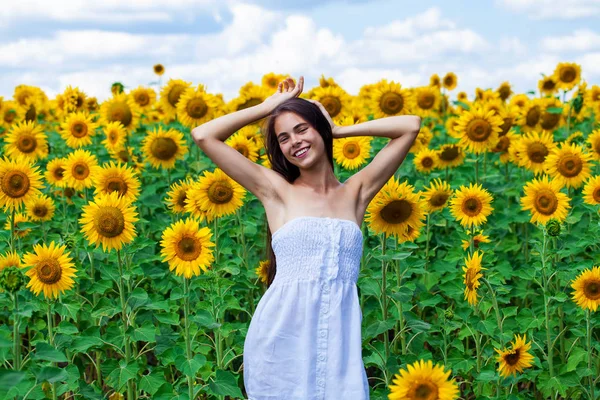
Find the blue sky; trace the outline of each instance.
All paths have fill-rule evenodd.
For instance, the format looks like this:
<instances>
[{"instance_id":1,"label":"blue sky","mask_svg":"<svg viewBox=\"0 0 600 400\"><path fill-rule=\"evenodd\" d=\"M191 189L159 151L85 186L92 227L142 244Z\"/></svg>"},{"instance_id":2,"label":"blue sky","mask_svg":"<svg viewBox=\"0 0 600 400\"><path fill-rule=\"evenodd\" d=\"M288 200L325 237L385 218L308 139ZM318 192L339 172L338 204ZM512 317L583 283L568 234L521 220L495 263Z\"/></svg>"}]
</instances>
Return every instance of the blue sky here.
<instances>
[{"instance_id":1,"label":"blue sky","mask_svg":"<svg viewBox=\"0 0 600 400\"><path fill-rule=\"evenodd\" d=\"M15 86L22 83L41 86L51 98L70 84L102 100L110 96L110 83L120 80L130 89L156 81L151 65L160 62L166 66L163 84L170 78L181 78L194 84L204 83L210 92L222 92L227 100L235 97L240 86L249 81L259 82L264 73L273 72L305 75L307 88L316 85L321 74L332 77L351 93L356 94L362 85L386 78L408 86L426 85L432 73L443 74L450 70L458 74L459 88L471 95L476 87L497 87L502 81L510 81L519 92L535 89L541 73L550 74L559 61L577 62L582 66L584 79L593 84L600 82L600 30L596 23L600 15L600 0L403 1L288 1L264 0L229 1L203 0L172 0L167 4L146 0L132 2L87 0L53 1L32 0L25 5L14 1L4 6L0 21L0 96L11 97Z\"/></svg>"}]
</instances>

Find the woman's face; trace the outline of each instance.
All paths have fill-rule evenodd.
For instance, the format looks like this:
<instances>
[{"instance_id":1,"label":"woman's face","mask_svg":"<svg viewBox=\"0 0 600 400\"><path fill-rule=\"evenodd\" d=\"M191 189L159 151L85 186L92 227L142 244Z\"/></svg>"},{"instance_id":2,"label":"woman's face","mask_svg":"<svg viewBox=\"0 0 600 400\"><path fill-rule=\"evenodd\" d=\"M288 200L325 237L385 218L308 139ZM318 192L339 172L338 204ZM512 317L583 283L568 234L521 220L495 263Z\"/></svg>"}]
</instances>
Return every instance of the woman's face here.
<instances>
[{"instance_id":1,"label":"woman's face","mask_svg":"<svg viewBox=\"0 0 600 400\"><path fill-rule=\"evenodd\" d=\"M276 118L274 125L275 134L281 150L286 158L293 164L299 167L305 167L313 161L318 159L318 154L321 154L324 150L323 140L317 130L312 127L309 123L300 116L292 112L284 112ZM307 152L297 155L298 151L307 148Z\"/></svg>"}]
</instances>

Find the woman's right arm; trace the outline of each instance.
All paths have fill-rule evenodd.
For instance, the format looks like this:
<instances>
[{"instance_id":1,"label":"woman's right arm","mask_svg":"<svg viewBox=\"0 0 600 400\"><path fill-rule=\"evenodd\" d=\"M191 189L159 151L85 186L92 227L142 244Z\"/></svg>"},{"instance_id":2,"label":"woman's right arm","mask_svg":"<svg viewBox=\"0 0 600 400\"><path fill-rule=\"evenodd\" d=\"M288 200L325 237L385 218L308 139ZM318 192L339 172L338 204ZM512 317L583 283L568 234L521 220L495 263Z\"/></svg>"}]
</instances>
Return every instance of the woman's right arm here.
<instances>
[{"instance_id":1,"label":"woman's right arm","mask_svg":"<svg viewBox=\"0 0 600 400\"><path fill-rule=\"evenodd\" d=\"M296 97L302 92L303 84L303 79L301 76L297 87L290 78L280 83L276 93L266 99L263 103L216 118L192 129L193 140L214 163L229 176L253 194L262 201L277 196L277 187L282 187L286 182L284 178L276 172L251 161L232 147L224 143L232 134L247 125L267 116L280 104L289 98Z\"/></svg>"}]
</instances>

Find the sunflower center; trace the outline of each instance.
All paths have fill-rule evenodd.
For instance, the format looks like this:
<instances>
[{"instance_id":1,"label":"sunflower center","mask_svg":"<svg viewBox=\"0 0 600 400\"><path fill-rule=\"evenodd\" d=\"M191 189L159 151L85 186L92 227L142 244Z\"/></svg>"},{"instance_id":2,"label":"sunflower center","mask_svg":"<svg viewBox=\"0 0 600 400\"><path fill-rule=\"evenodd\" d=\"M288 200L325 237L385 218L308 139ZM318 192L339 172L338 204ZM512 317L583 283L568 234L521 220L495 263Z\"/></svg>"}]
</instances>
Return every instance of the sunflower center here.
<instances>
[{"instance_id":1,"label":"sunflower center","mask_svg":"<svg viewBox=\"0 0 600 400\"><path fill-rule=\"evenodd\" d=\"M478 118L473 120L468 124L466 129L469 139L476 142L483 142L488 139L492 132L491 125L487 121L483 119Z\"/></svg>"},{"instance_id":2,"label":"sunflower center","mask_svg":"<svg viewBox=\"0 0 600 400\"><path fill-rule=\"evenodd\" d=\"M510 130L513 125L513 118L511 117L505 117L507 118L503 118L503 122L501 126L500 125L501 131L499 134L499 136L504 136Z\"/></svg>"},{"instance_id":3,"label":"sunflower center","mask_svg":"<svg viewBox=\"0 0 600 400\"><path fill-rule=\"evenodd\" d=\"M530 144L527 148L527 154L529 159L535 163L544 163L545 159L548 154L548 149L544 144L537 142Z\"/></svg>"},{"instance_id":4,"label":"sunflower center","mask_svg":"<svg viewBox=\"0 0 600 400\"><path fill-rule=\"evenodd\" d=\"M151 149L152 154L157 158L164 161L172 159L177 152L178 148L177 144L172 138L166 137L160 137L152 142Z\"/></svg>"},{"instance_id":5,"label":"sunflower center","mask_svg":"<svg viewBox=\"0 0 600 400\"><path fill-rule=\"evenodd\" d=\"M111 122L118 121L122 123L124 127L128 127L131 124L133 117L130 107L124 102L113 103L108 113L109 115L109 119Z\"/></svg>"},{"instance_id":6,"label":"sunflower center","mask_svg":"<svg viewBox=\"0 0 600 400\"><path fill-rule=\"evenodd\" d=\"M185 261L189 261L196 260L201 253L202 249L201 243L195 238L191 236L183 236L183 238L178 242L175 250L178 257L179 258Z\"/></svg>"},{"instance_id":7,"label":"sunflower center","mask_svg":"<svg viewBox=\"0 0 600 400\"><path fill-rule=\"evenodd\" d=\"M552 130L557 127L560 121L560 114L555 114L547 112L543 112L541 116L541 127L544 129L548 130Z\"/></svg>"},{"instance_id":8,"label":"sunflower center","mask_svg":"<svg viewBox=\"0 0 600 400\"><path fill-rule=\"evenodd\" d=\"M238 111L244 109L255 106L262 103L262 100L258 98L251 98L244 102L243 104L239 105L237 109Z\"/></svg>"},{"instance_id":9,"label":"sunflower center","mask_svg":"<svg viewBox=\"0 0 600 400\"><path fill-rule=\"evenodd\" d=\"M249 151L247 146L240 144L239 144L235 146L235 148L239 153L243 155L247 158L249 154Z\"/></svg>"},{"instance_id":10,"label":"sunflower center","mask_svg":"<svg viewBox=\"0 0 600 400\"><path fill-rule=\"evenodd\" d=\"M233 197L233 188L228 182L224 181L216 181L212 183L208 189L208 197L211 202L218 204L224 204L229 202Z\"/></svg>"},{"instance_id":11,"label":"sunflower center","mask_svg":"<svg viewBox=\"0 0 600 400\"><path fill-rule=\"evenodd\" d=\"M506 136L502 136L496 145L493 150L495 152L502 152L502 153L506 152L510 144L510 140Z\"/></svg>"},{"instance_id":12,"label":"sunflower center","mask_svg":"<svg viewBox=\"0 0 600 400\"><path fill-rule=\"evenodd\" d=\"M565 68L561 69L560 74L560 78L561 82L568 83L569 83L575 80L577 75L576 72L574 68L568 67L569 68Z\"/></svg>"},{"instance_id":13,"label":"sunflower center","mask_svg":"<svg viewBox=\"0 0 600 400\"><path fill-rule=\"evenodd\" d=\"M186 88L184 85L177 84L173 86L169 92L167 97L168 101L171 106L176 107L177 104L181 95Z\"/></svg>"},{"instance_id":14,"label":"sunflower center","mask_svg":"<svg viewBox=\"0 0 600 400\"><path fill-rule=\"evenodd\" d=\"M567 155L559 160L558 166L558 170L560 174L566 177L570 178L580 175L578 174L582 171L583 165L581 158L575 155Z\"/></svg>"},{"instance_id":15,"label":"sunflower center","mask_svg":"<svg viewBox=\"0 0 600 400\"><path fill-rule=\"evenodd\" d=\"M32 103L28 109L25 115L25 120L30 121L35 121L37 116L37 112L35 107Z\"/></svg>"},{"instance_id":16,"label":"sunflower center","mask_svg":"<svg viewBox=\"0 0 600 400\"><path fill-rule=\"evenodd\" d=\"M534 201L536 210L540 213L546 215L551 215L555 212L558 207L558 202L557 198L555 194L552 190L548 189L543 189L538 192L536 196Z\"/></svg>"},{"instance_id":17,"label":"sunflower center","mask_svg":"<svg viewBox=\"0 0 600 400\"><path fill-rule=\"evenodd\" d=\"M600 187L596 187L598 188L595 188L592 195L594 200L596 203L600 203Z\"/></svg>"},{"instance_id":18,"label":"sunflower center","mask_svg":"<svg viewBox=\"0 0 600 400\"><path fill-rule=\"evenodd\" d=\"M119 138L118 132L112 131L110 133L109 131L108 138L109 142L114 145L115 144L116 144Z\"/></svg>"},{"instance_id":19,"label":"sunflower center","mask_svg":"<svg viewBox=\"0 0 600 400\"><path fill-rule=\"evenodd\" d=\"M16 117L16 111L14 110L7 110L4 114L3 118L6 123L10 124L13 122Z\"/></svg>"},{"instance_id":20,"label":"sunflower center","mask_svg":"<svg viewBox=\"0 0 600 400\"><path fill-rule=\"evenodd\" d=\"M540 119L540 110L538 106L534 106L527 112L526 117L526 125L530 127L535 127L538 123Z\"/></svg>"},{"instance_id":21,"label":"sunflower center","mask_svg":"<svg viewBox=\"0 0 600 400\"><path fill-rule=\"evenodd\" d=\"M505 355L504 359L507 364L511 366L512 366L516 365L519 361L520 357L520 349L516 349Z\"/></svg>"},{"instance_id":22,"label":"sunflower center","mask_svg":"<svg viewBox=\"0 0 600 400\"><path fill-rule=\"evenodd\" d=\"M154 68L155 73L157 73L158 74L163 72L164 70L163 66L161 65L155 65Z\"/></svg>"},{"instance_id":23,"label":"sunflower center","mask_svg":"<svg viewBox=\"0 0 600 400\"><path fill-rule=\"evenodd\" d=\"M267 82L267 85L272 88L277 88L278 84L278 83L277 79L273 78L269 78Z\"/></svg>"},{"instance_id":24,"label":"sunflower center","mask_svg":"<svg viewBox=\"0 0 600 400\"><path fill-rule=\"evenodd\" d=\"M360 148L357 144L353 142L350 142L343 145L343 153L345 157L349 159L353 159L359 156L360 152Z\"/></svg>"},{"instance_id":25,"label":"sunflower center","mask_svg":"<svg viewBox=\"0 0 600 400\"><path fill-rule=\"evenodd\" d=\"M462 209L464 213L471 217L473 217L479 215L481 211L483 206L481 202L478 198L472 197L465 200L462 205Z\"/></svg>"},{"instance_id":26,"label":"sunflower center","mask_svg":"<svg viewBox=\"0 0 600 400\"><path fill-rule=\"evenodd\" d=\"M8 171L4 176L2 180L2 191L8 196L14 198L19 198L25 195L29 191L30 185L30 181L28 176L24 173L20 171Z\"/></svg>"},{"instance_id":27,"label":"sunflower center","mask_svg":"<svg viewBox=\"0 0 600 400\"><path fill-rule=\"evenodd\" d=\"M429 93L424 93L419 96L418 97L417 102L420 108L428 110L432 108L435 102L435 97L433 94Z\"/></svg>"},{"instance_id":28,"label":"sunflower center","mask_svg":"<svg viewBox=\"0 0 600 400\"><path fill-rule=\"evenodd\" d=\"M181 207L185 207L187 198L187 193L183 190L179 192L176 198L176 201L177 205Z\"/></svg>"},{"instance_id":29,"label":"sunflower center","mask_svg":"<svg viewBox=\"0 0 600 400\"><path fill-rule=\"evenodd\" d=\"M448 200L449 196L447 193L441 192L440 193L436 193L432 196L430 200L430 204L435 207L440 207L446 204L447 200Z\"/></svg>"},{"instance_id":30,"label":"sunflower center","mask_svg":"<svg viewBox=\"0 0 600 400\"><path fill-rule=\"evenodd\" d=\"M149 104L150 102L150 98L147 93L143 92L139 93L138 93L135 98L138 105L139 104L141 106L145 106Z\"/></svg>"},{"instance_id":31,"label":"sunflower center","mask_svg":"<svg viewBox=\"0 0 600 400\"><path fill-rule=\"evenodd\" d=\"M120 160L126 163L130 161L129 157L129 153L125 150L120 150L117 154Z\"/></svg>"},{"instance_id":32,"label":"sunflower center","mask_svg":"<svg viewBox=\"0 0 600 400\"><path fill-rule=\"evenodd\" d=\"M434 164L434 160L430 157L424 157L421 161L421 165L425 168L432 168Z\"/></svg>"},{"instance_id":33,"label":"sunflower center","mask_svg":"<svg viewBox=\"0 0 600 400\"><path fill-rule=\"evenodd\" d=\"M46 206L42 204L37 204L39 205L35 205L33 209L33 213L36 217L41 218L45 217L48 213L48 210Z\"/></svg>"},{"instance_id":34,"label":"sunflower center","mask_svg":"<svg viewBox=\"0 0 600 400\"><path fill-rule=\"evenodd\" d=\"M444 85L447 86L452 86L454 83L454 78L452 76L448 76L444 78Z\"/></svg>"},{"instance_id":35,"label":"sunflower center","mask_svg":"<svg viewBox=\"0 0 600 400\"><path fill-rule=\"evenodd\" d=\"M324 107L333 119L334 118L341 112L342 106L340 99L334 96L326 96L321 99L321 102Z\"/></svg>"},{"instance_id":36,"label":"sunflower center","mask_svg":"<svg viewBox=\"0 0 600 400\"><path fill-rule=\"evenodd\" d=\"M596 280L592 280L585 283L583 288L585 296L589 299L593 300L597 300L600 299L600 281Z\"/></svg>"},{"instance_id":37,"label":"sunflower center","mask_svg":"<svg viewBox=\"0 0 600 400\"><path fill-rule=\"evenodd\" d=\"M80 180L86 179L89 175L90 174L90 170L87 164L80 162L73 165L72 169L72 173L74 178Z\"/></svg>"},{"instance_id":38,"label":"sunflower center","mask_svg":"<svg viewBox=\"0 0 600 400\"><path fill-rule=\"evenodd\" d=\"M41 282L45 284L50 285L54 284L60 281L62 273L62 269L57 259L53 258L46 258L39 261L36 266L36 271L37 277Z\"/></svg>"},{"instance_id":39,"label":"sunflower center","mask_svg":"<svg viewBox=\"0 0 600 400\"><path fill-rule=\"evenodd\" d=\"M386 114L391 115L397 114L403 109L404 103L404 98L400 94L393 92L388 92L381 95L380 106L381 110Z\"/></svg>"},{"instance_id":40,"label":"sunflower center","mask_svg":"<svg viewBox=\"0 0 600 400\"><path fill-rule=\"evenodd\" d=\"M205 102L202 98L192 98L188 103L186 107L187 114L192 118L199 119L205 116L208 110L208 108Z\"/></svg>"},{"instance_id":41,"label":"sunflower center","mask_svg":"<svg viewBox=\"0 0 600 400\"><path fill-rule=\"evenodd\" d=\"M545 91L552 91L555 89L556 85L556 83L551 79L545 79L542 86Z\"/></svg>"},{"instance_id":42,"label":"sunflower center","mask_svg":"<svg viewBox=\"0 0 600 400\"><path fill-rule=\"evenodd\" d=\"M465 273L465 279L466 283L465 284L469 290L473 290L476 282L477 282L477 272L475 268L468 268L466 272Z\"/></svg>"},{"instance_id":43,"label":"sunflower center","mask_svg":"<svg viewBox=\"0 0 600 400\"><path fill-rule=\"evenodd\" d=\"M456 146L449 146L447 147L446 147L439 153L440 159L447 162L455 160L459 155L459 148Z\"/></svg>"},{"instance_id":44,"label":"sunflower center","mask_svg":"<svg viewBox=\"0 0 600 400\"><path fill-rule=\"evenodd\" d=\"M17 142L17 146L20 151L24 153L30 153L32 152L36 149L37 145L37 141L36 139L33 135L27 134L20 136Z\"/></svg>"},{"instance_id":45,"label":"sunflower center","mask_svg":"<svg viewBox=\"0 0 600 400\"><path fill-rule=\"evenodd\" d=\"M65 170L63 167L57 167L53 172L54 179L61 180L64 178L64 174Z\"/></svg>"},{"instance_id":46,"label":"sunflower center","mask_svg":"<svg viewBox=\"0 0 600 400\"><path fill-rule=\"evenodd\" d=\"M119 208L111 206L101 206L97 211L94 220L94 225L98 234L105 237L113 238L119 235L124 231L125 225L124 216Z\"/></svg>"},{"instance_id":47,"label":"sunflower center","mask_svg":"<svg viewBox=\"0 0 600 400\"><path fill-rule=\"evenodd\" d=\"M114 191L118 192L120 196L124 196L127 192L128 188L127 184L122 178L118 177L112 177L107 180L106 185L107 186L105 186L108 193L110 193Z\"/></svg>"},{"instance_id":48,"label":"sunflower center","mask_svg":"<svg viewBox=\"0 0 600 400\"><path fill-rule=\"evenodd\" d=\"M74 137L79 138L81 138L87 135L88 128L86 123L79 121L78 121L73 124L73 125L71 129L71 133Z\"/></svg>"},{"instance_id":49,"label":"sunflower center","mask_svg":"<svg viewBox=\"0 0 600 400\"><path fill-rule=\"evenodd\" d=\"M413 212L413 205L408 201L403 199L401 200L396 200L392 201L383 208L380 213L381 218L385 221L390 224L398 224L407 221Z\"/></svg>"},{"instance_id":50,"label":"sunflower center","mask_svg":"<svg viewBox=\"0 0 600 400\"><path fill-rule=\"evenodd\" d=\"M438 387L432 382L426 381L424 382L415 382L407 393L406 398L410 399L419 400L438 400Z\"/></svg>"},{"instance_id":51,"label":"sunflower center","mask_svg":"<svg viewBox=\"0 0 600 400\"><path fill-rule=\"evenodd\" d=\"M511 94L511 90L510 86L506 85L502 85L499 90L499 93L500 97L503 101L507 99L510 95Z\"/></svg>"}]
</instances>

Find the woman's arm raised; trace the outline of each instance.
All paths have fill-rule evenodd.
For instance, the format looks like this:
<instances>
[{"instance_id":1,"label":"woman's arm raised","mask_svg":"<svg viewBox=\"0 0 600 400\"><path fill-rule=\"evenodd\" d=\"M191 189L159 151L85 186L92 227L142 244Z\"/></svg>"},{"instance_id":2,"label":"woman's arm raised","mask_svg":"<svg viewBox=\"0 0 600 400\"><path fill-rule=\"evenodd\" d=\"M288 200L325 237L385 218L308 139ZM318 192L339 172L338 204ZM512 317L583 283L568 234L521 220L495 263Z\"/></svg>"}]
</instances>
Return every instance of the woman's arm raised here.
<instances>
[{"instance_id":1,"label":"woman's arm raised","mask_svg":"<svg viewBox=\"0 0 600 400\"><path fill-rule=\"evenodd\" d=\"M229 176L261 200L275 195L275 185L272 183L279 179L285 182L284 178L275 172L251 161L230 146L224 143L232 134L247 125L267 116L280 104L292 97L297 97L303 90L303 77L300 77L297 87L290 77L280 83L276 92L262 103L255 106L224 115L192 129L192 136L194 141L213 162Z\"/></svg>"}]
</instances>

